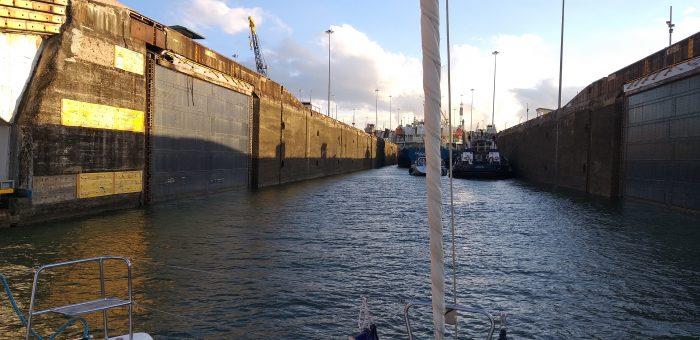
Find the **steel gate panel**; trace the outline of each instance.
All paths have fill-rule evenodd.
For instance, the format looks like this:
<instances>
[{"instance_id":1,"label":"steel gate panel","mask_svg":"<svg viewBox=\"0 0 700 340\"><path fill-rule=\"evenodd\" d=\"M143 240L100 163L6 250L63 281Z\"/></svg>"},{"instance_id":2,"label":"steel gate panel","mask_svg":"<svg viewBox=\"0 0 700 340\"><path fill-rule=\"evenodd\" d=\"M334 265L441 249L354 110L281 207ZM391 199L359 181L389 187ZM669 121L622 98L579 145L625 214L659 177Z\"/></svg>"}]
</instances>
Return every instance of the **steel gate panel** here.
<instances>
[{"instance_id":1,"label":"steel gate panel","mask_svg":"<svg viewBox=\"0 0 700 340\"><path fill-rule=\"evenodd\" d=\"M155 77L155 91L151 132L151 197L154 201L234 188L247 188L249 179L249 97L236 92L169 69L156 64Z\"/></svg>"},{"instance_id":2,"label":"steel gate panel","mask_svg":"<svg viewBox=\"0 0 700 340\"><path fill-rule=\"evenodd\" d=\"M629 95L628 110L625 119L624 175L623 180L624 196L651 201L677 207L695 210L700 210L700 74Z\"/></svg>"}]
</instances>

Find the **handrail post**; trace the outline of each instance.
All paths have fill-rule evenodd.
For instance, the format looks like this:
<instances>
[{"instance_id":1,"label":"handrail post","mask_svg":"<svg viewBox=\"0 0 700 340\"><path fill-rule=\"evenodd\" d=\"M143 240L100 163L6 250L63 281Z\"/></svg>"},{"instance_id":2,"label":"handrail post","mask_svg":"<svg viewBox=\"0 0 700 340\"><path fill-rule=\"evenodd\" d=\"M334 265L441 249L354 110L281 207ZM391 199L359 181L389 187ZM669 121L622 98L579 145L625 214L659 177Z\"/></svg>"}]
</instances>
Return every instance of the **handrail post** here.
<instances>
[{"instance_id":1,"label":"handrail post","mask_svg":"<svg viewBox=\"0 0 700 340\"><path fill-rule=\"evenodd\" d=\"M123 258L123 259L127 266L128 276L127 278L128 282L128 297L129 303L128 307L129 321L129 340L133 340L133 327L132 312L133 308L132 279L132 265L131 261L127 258Z\"/></svg>"},{"instance_id":2,"label":"handrail post","mask_svg":"<svg viewBox=\"0 0 700 340\"><path fill-rule=\"evenodd\" d=\"M27 317L27 326L26 335L25 339L28 340L30 339L33 313L35 304L35 300L36 288L37 288L39 275L42 269L41 267L35 270L34 278L32 288L32 292L30 300L30 304Z\"/></svg>"},{"instance_id":3,"label":"handrail post","mask_svg":"<svg viewBox=\"0 0 700 340\"><path fill-rule=\"evenodd\" d=\"M105 290L104 267L104 258L100 256L99 261L100 284L101 299L105 299L106 295ZM103 318L103 323L104 339L106 340L109 338L108 333L108 321L107 310L102 310Z\"/></svg>"}]
</instances>

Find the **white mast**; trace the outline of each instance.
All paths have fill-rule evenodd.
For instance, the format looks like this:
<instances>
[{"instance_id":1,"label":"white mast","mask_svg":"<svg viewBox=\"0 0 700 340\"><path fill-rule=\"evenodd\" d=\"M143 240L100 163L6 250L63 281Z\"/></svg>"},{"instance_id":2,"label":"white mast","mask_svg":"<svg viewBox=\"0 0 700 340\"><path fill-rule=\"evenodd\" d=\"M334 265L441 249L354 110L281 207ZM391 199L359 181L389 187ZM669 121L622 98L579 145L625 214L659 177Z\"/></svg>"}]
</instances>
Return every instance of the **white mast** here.
<instances>
[{"instance_id":1,"label":"white mast","mask_svg":"<svg viewBox=\"0 0 700 340\"><path fill-rule=\"evenodd\" d=\"M439 47L440 38L439 31L439 9L438 0L421 0L421 27L423 62L423 84L425 96L424 116L426 132L425 142L427 173L426 173L430 253L431 271L431 285L433 316L435 331L434 336L436 340L443 340L445 331L444 280L444 267L441 190L440 119L440 102L441 98L440 85L440 77L441 63Z\"/></svg>"}]
</instances>

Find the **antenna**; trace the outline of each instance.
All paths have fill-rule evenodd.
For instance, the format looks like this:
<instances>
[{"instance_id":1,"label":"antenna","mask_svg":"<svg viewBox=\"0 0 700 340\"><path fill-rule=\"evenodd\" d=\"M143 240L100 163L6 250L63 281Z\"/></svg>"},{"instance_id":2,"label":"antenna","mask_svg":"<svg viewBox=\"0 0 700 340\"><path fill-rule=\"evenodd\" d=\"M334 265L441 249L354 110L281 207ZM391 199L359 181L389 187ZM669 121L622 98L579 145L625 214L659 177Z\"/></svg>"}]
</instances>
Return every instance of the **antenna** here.
<instances>
[{"instance_id":1,"label":"antenna","mask_svg":"<svg viewBox=\"0 0 700 340\"><path fill-rule=\"evenodd\" d=\"M670 6L669 19L666 23L669 29L669 46L673 45L672 44L672 37L673 29L675 26L676 25L672 23L672 6Z\"/></svg>"}]
</instances>

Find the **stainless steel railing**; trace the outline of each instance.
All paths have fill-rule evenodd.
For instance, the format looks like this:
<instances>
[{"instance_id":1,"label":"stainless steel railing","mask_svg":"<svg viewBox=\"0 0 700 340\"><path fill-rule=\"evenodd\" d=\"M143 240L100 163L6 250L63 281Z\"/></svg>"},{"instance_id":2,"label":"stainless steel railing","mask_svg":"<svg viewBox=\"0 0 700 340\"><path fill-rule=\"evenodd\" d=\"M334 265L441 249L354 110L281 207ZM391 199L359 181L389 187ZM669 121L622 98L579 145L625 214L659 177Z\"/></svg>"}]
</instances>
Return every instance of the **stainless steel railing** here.
<instances>
[{"instance_id":1,"label":"stainless steel railing","mask_svg":"<svg viewBox=\"0 0 700 340\"><path fill-rule=\"evenodd\" d=\"M128 317L129 339L133 340L133 325L132 310L133 306L132 283L132 265L130 260L126 257L106 256L97 257L57 263L42 266L37 269L34 274L30 304L27 319L27 325L26 340L30 339L33 317L48 313L57 313L72 317L97 312L102 312L103 322L104 339L109 339L107 311L114 308L128 308ZM93 300L72 304L54 307L41 310L35 310L38 284L41 273L49 269L61 267L67 267L90 262L95 262L99 264L100 284L100 299ZM104 267L106 261L118 261L123 262L127 270L127 274L128 296L126 300L115 297L106 297Z\"/></svg>"}]
</instances>

